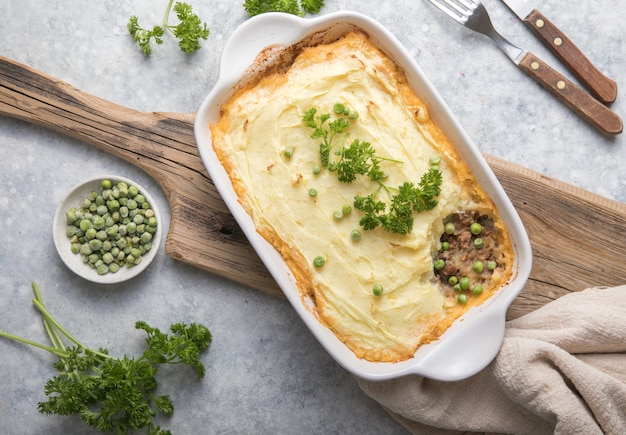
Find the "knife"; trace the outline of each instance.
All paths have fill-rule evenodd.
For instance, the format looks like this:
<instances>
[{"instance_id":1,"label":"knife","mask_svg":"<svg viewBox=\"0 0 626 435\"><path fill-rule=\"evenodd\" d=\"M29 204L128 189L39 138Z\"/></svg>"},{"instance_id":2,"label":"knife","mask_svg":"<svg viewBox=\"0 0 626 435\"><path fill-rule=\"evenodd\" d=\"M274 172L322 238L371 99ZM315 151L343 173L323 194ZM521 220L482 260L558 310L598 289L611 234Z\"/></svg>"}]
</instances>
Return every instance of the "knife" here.
<instances>
[{"instance_id":1,"label":"knife","mask_svg":"<svg viewBox=\"0 0 626 435\"><path fill-rule=\"evenodd\" d=\"M539 38L571 71L590 91L596 98L604 103L612 103L617 97L617 83L600 72L573 42L554 24L538 11L532 0L502 0Z\"/></svg>"}]
</instances>

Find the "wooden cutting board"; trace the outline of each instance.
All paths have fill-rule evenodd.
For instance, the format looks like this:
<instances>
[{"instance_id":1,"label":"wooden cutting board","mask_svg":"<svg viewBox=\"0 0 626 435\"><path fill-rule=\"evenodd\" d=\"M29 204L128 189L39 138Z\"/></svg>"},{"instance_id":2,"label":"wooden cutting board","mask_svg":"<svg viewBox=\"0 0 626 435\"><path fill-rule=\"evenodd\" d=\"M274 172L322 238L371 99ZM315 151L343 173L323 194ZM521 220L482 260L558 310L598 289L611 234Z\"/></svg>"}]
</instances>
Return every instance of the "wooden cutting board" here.
<instances>
[{"instance_id":1,"label":"wooden cutting board","mask_svg":"<svg viewBox=\"0 0 626 435\"><path fill-rule=\"evenodd\" d=\"M163 190L171 208L171 222L165 245L166 253L176 259L276 296L284 296L250 245L218 194L200 158L193 132L194 114L142 112L120 106L88 94L54 78L8 59L0 57L0 114L47 127L92 145L132 163L152 176ZM512 319L531 311L571 291L578 291L591 286L612 286L626 283L626 244L620 242L626 233L626 204L618 203L486 154L486 159L515 206L529 234L534 257L530 281L508 311L507 318Z\"/></svg>"}]
</instances>

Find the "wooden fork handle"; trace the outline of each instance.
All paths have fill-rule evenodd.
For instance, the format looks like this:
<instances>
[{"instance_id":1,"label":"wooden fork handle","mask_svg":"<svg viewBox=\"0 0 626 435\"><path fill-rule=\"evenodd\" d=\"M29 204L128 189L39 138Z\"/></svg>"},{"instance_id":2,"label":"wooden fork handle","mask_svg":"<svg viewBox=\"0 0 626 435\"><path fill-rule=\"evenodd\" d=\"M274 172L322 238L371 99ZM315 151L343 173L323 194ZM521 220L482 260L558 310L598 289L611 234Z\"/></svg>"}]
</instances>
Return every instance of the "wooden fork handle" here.
<instances>
[{"instance_id":1,"label":"wooden fork handle","mask_svg":"<svg viewBox=\"0 0 626 435\"><path fill-rule=\"evenodd\" d=\"M556 96L563 102L593 126L606 135L617 135L623 131L623 124L621 119L618 115L564 76L560 73L552 68L533 53L527 52L523 57L519 63L519 67L531 77L545 88Z\"/></svg>"},{"instance_id":2,"label":"wooden fork handle","mask_svg":"<svg viewBox=\"0 0 626 435\"><path fill-rule=\"evenodd\" d=\"M597 99L604 103L612 103L617 98L617 83L602 73L583 53L561 30L541 13L535 8L523 21L536 35L570 70Z\"/></svg>"}]
</instances>

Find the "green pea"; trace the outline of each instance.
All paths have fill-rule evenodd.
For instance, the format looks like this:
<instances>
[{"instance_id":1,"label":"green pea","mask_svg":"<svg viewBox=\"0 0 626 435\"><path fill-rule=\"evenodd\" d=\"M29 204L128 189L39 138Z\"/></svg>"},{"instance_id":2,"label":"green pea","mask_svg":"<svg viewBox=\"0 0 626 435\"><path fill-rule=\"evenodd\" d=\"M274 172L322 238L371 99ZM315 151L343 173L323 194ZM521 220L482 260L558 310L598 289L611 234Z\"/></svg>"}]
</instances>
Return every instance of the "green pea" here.
<instances>
[{"instance_id":1,"label":"green pea","mask_svg":"<svg viewBox=\"0 0 626 435\"><path fill-rule=\"evenodd\" d=\"M472 287L472 290L473 294L478 295L482 294L483 290L483 288L482 286L477 284Z\"/></svg>"},{"instance_id":2,"label":"green pea","mask_svg":"<svg viewBox=\"0 0 626 435\"><path fill-rule=\"evenodd\" d=\"M476 238L473 243L475 248L478 249L480 249L484 247L484 242L482 238Z\"/></svg>"},{"instance_id":3,"label":"green pea","mask_svg":"<svg viewBox=\"0 0 626 435\"><path fill-rule=\"evenodd\" d=\"M373 287L373 294L376 296L382 296L383 292L383 286L379 284L375 284Z\"/></svg>"},{"instance_id":4,"label":"green pea","mask_svg":"<svg viewBox=\"0 0 626 435\"><path fill-rule=\"evenodd\" d=\"M292 157L294 151L292 147L286 147L283 151L283 156L288 159Z\"/></svg>"},{"instance_id":5,"label":"green pea","mask_svg":"<svg viewBox=\"0 0 626 435\"><path fill-rule=\"evenodd\" d=\"M450 276L448 279L448 283L453 286L455 286L458 282L459 281L457 277L455 276Z\"/></svg>"},{"instance_id":6,"label":"green pea","mask_svg":"<svg viewBox=\"0 0 626 435\"><path fill-rule=\"evenodd\" d=\"M95 216L93 219L93 227L98 230L104 228L106 223L105 219L100 216Z\"/></svg>"},{"instance_id":7,"label":"green pea","mask_svg":"<svg viewBox=\"0 0 626 435\"><path fill-rule=\"evenodd\" d=\"M70 208L70 209L66 211L66 222L70 224L71 224L75 222L77 218L77 212L76 208Z\"/></svg>"},{"instance_id":8,"label":"green pea","mask_svg":"<svg viewBox=\"0 0 626 435\"><path fill-rule=\"evenodd\" d=\"M313 173L314 175L318 175L321 171L321 167L317 165L313 167Z\"/></svg>"},{"instance_id":9,"label":"green pea","mask_svg":"<svg viewBox=\"0 0 626 435\"><path fill-rule=\"evenodd\" d=\"M308 191L309 196L313 197L317 196L317 192L318 193L316 189L314 188L310 188Z\"/></svg>"},{"instance_id":10,"label":"green pea","mask_svg":"<svg viewBox=\"0 0 626 435\"><path fill-rule=\"evenodd\" d=\"M351 239L355 241L357 241L361 239L361 232L358 230L356 229L351 231Z\"/></svg>"},{"instance_id":11,"label":"green pea","mask_svg":"<svg viewBox=\"0 0 626 435\"><path fill-rule=\"evenodd\" d=\"M454 285L453 288L456 293L458 293L462 292L462 290L460 284L458 284L458 283Z\"/></svg>"},{"instance_id":12,"label":"green pea","mask_svg":"<svg viewBox=\"0 0 626 435\"><path fill-rule=\"evenodd\" d=\"M441 159L439 155L434 155L430 157L429 160L430 165L435 165L435 166L440 164Z\"/></svg>"},{"instance_id":13,"label":"green pea","mask_svg":"<svg viewBox=\"0 0 626 435\"><path fill-rule=\"evenodd\" d=\"M448 251L450 246L449 243L450 242L442 242L442 246L441 247L443 251Z\"/></svg>"},{"instance_id":14,"label":"green pea","mask_svg":"<svg viewBox=\"0 0 626 435\"><path fill-rule=\"evenodd\" d=\"M498 264L494 261L491 260L487 262L487 269L490 271L492 271L496 269L497 265Z\"/></svg>"},{"instance_id":15,"label":"green pea","mask_svg":"<svg viewBox=\"0 0 626 435\"><path fill-rule=\"evenodd\" d=\"M341 220L343 217L344 216L341 210L335 210L333 213L333 218L336 220Z\"/></svg>"},{"instance_id":16,"label":"green pea","mask_svg":"<svg viewBox=\"0 0 626 435\"><path fill-rule=\"evenodd\" d=\"M473 235L477 235L481 234L482 230L482 225L479 223L475 222L470 225L470 231Z\"/></svg>"},{"instance_id":17,"label":"green pea","mask_svg":"<svg viewBox=\"0 0 626 435\"><path fill-rule=\"evenodd\" d=\"M80 252L80 247L81 247L79 243L72 243L71 246L71 252L74 254L79 254Z\"/></svg>"},{"instance_id":18,"label":"green pea","mask_svg":"<svg viewBox=\"0 0 626 435\"><path fill-rule=\"evenodd\" d=\"M112 184L111 180L107 179L103 179L101 182L101 187L104 189L111 189L112 185Z\"/></svg>"},{"instance_id":19,"label":"green pea","mask_svg":"<svg viewBox=\"0 0 626 435\"><path fill-rule=\"evenodd\" d=\"M117 247L121 250L125 249L127 245L127 241L126 238L123 237L118 240L117 241Z\"/></svg>"},{"instance_id":20,"label":"green pea","mask_svg":"<svg viewBox=\"0 0 626 435\"><path fill-rule=\"evenodd\" d=\"M141 235L140 240L142 244L144 244L150 242L152 239L152 234L148 232L145 232Z\"/></svg>"},{"instance_id":21,"label":"green pea","mask_svg":"<svg viewBox=\"0 0 626 435\"><path fill-rule=\"evenodd\" d=\"M114 224L107 228L106 232L109 237L115 237L118 233L119 226L116 224Z\"/></svg>"},{"instance_id":22,"label":"green pea","mask_svg":"<svg viewBox=\"0 0 626 435\"><path fill-rule=\"evenodd\" d=\"M119 196L122 198L126 198L128 195L128 186L125 182L121 182L117 184L117 187L119 191Z\"/></svg>"},{"instance_id":23,"label":"green pea","mask_svg":"<svg viewBox=\"0 0 626 435\"><path fill-rule=\"evenodd\" d=\"M459 294L457 297L457 301L458 303L463 305L467 303L467 295L463 294Z\"/></svg>"},{"instance_id":24,"label":"green pea","mask_svg":"<svg viewBox=\"0 0 626 435\"><path fill-rule=\"evenodd\" d=\"M475 261L473 264L472 268L474 272L478 273L482 273L484 269L484 263L481 261Z\"/></svg>"},{"instance_id":25,"label":"green pea","mask_svg":"<svg viewBox=\"0 0 626 435\"><path fill-rule=\"evenodd\" d=\"M470 286L470 282L469 278L465 277L461 277L463 278L460 278L459 283L461 290L468 290Z\"/></svg>"},{"instance_id":26,"label":"green pea","mask_svg":"<svg viewBox=\"0 0 626 435\"><path fill-rule=\"evenodd\" d=\"M90 228L86 231L85 232L85 239L89 241L90 240L94 239L96 237L97 233L96 229L92 228Z\"/></svg>"},{"instance_id":27,"label":"green pea","mask_svg":"<svg viewBox=\"0 0 626 435\"><path fill-rule=\"evenodd\" d=\"M104 205L98 205L96 211L97 214L101 216L104 216L107 212L108 214L108 209L106 205L102 204Z\"/></svg>"},{"instance_id":28,"label":"green pea","mask_svg":"<svg viewBox=\"0 0 626 435\"><path fill-rule=\"evenodd\" d=\"M85 244L82 244L79 251L81 255L86 256L90 255L92 254L92 250L90 248L88 243L83 243Z\"/></svg>"},{"instance_id":29,"label":"green pea","mask_svg":"<svg viewBox=\"0 0 626 435\"><path fill-rule=\"evenodd\" d=\"M445 261L442 259L437 259L434 263L434 269L440 271L438 270L442 270L445 266Z\"/></svg>"},{"instance_id":30,"label":"green pea","mask_svg":"<svg viewBox=\"0 0 626 435\"><path fill-rule=\"evenodd\" d=\"M110 252L106 252L102 257L103 262L108 265L114 261L114 257Z\"/></svg>"},{"instance_id":31,"label":"green pea","mask_svg":"<svg viewBox=\"0 0 626 435\"><path fill-rule=\"evenodd\" d=\"M335 103L333 107L333 111L337 114L343 114L345 107L342 103Z\"/></svg>"},{"instance_id":32,"label":"green pea","mask_svg":"<svg viewBox=\"0 0 626 435\"><path fill-rule=\"evenodd\" d=\"M102 247L102 241L96 238L93 239L89 241L89 246L92 251L97 251L101 249Z\"/></svg>"},{"instance_id":33,"label":"green pea","mask_svg":"<svg viewBox=\"0 0 626 435\"><path fill-rule=\"evenodd\" d=\"M354 120L358 119L359 115L357 111L355 110L349 110L349 111L348 115L347 115L349 119Z\"/></svg>"},{"instance_id":34,"label":"green pea","mask_svg":"<svg viewBox=\"0 0 626 435\"><path fill-rule=\"evenodd\" d=\"M349 204L345 204L342 206L342 210L341 210L343 215L348 215L351 213L352 209L351 205Z\"/></svg>"},{"instance_id":35,"label":"green pea","mask_svg":"<svg viewBox=\"0 0 626 435\"><path fill-rule=\"evenodd\" d=\"M139 191L137 187L133 185L132 185L128 187L128 197L132 198L136 197L139 193ZM140 202L139 200L138 202Z\"/></svg>"},{"instance_id":36,"label":"green pea","mask_svg":"<svg viewBox=\"0 0 626 435\"><path fill-rule=\"evenodd\" d=\"M317 268L323 267L325 265L326 261L326 259L322 256L316 256L313 261L313 265Z\"/></svg>"},{"instance_id":37,"label":"green pea","mask_svg":"<svg viewBox=\"0 0 626 435\"><path fill-rule=\"evenodd\" d=\"M109 264L109 272L114 273L116 273L119 269L120 266L117 263L113 262L114 263Z\"/></svg>"},{"instance_id":38,"label":"green pea","mask_svg":"<svg viewBox=\"0 0 626 435\"><path fill-rule=\"evenodd\" d=\"M120 204L118 200L116 199L109 199L111 200L107 201L107 206L110 211L115 211L119 210L120 206Z\"/></svg>"},{"instance_id":39,"label":"green pea","mask_svg":"<svg viewBox=\"0 0 626 435\"><path fill-rule=\"evenodd\" d=\"M92 227L92 223L90 219L82 219L80 222L79 226L81 230L85 232Z\"/></svg>"},{"instance_id":40,"label":"green pea","mask_svg":"<svg viewBox=\"0 0 626 435\"><path fill-rule=\"evenodd\" d=\"M444 229L446 234L450 235L454 234L455 230L456 230L455 225L453 222L448 222L447 224L446 222Z\"/></svg>"}]
</instances>

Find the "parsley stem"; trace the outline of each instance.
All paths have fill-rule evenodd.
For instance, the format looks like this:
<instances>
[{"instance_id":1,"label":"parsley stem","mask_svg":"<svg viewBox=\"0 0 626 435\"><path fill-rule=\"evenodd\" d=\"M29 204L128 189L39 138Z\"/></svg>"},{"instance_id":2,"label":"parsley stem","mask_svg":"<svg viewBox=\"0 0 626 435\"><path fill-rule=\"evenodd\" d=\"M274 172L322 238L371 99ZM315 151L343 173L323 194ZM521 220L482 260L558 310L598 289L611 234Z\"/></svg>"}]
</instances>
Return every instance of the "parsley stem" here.
<instances>
[{"instance_id":1,"label":"parsley stem","mask_svg":"<svg viewBox=\"0 0 626 435\"><path fill-rule=\"evenodd\" d=\"M60 332L71 341L78 346L84 349L89 351L94 354L102 357L114 359L113 357L107 354L91 349L84 345L79 341L64 328L60 325L58 321L49 313L40 301L35 298L32 302L34 304L44 317L45 321L50 323L50 327L54 326ZM60 342L60 337L55 332L56 339Z\"/></svg>"},{"instance_id":2,"label":"parsley stem","mask_svg":"<svg viewBox=\"0 0 626 435\"><path fill-rule=\"evenodd\" d=\"M167 25L169 18L169 14L172 6L173 0L169 0L164 17L162 24L163 29L164 28L168 28L169 30L169 26Z\"/></svg>"},{"instance_id":3,"label":"parsley stem","mask_svg":"<svg viewBox=\"0 0 626 435\"><path fill-rule=\"evenodd\" d=\"M55 348L65 350L65 347L59 335L49 321L44 317L43 319L43 323L50 340ZM39 303L44 307L44 302L36 282L33 282L32 287L35 294L35 300L39 301Z\"/></svg>"},{"instance_id":4,"label":"parsley stem","mask_svg":"<svg viewBox=\"0 0 626 435\"><path fill-rule=\"evenodd\" d=\"M54 347L47 346L33 341L13 334L2 331L0 331L0 336L16 341L36 347L47 351L52 353L60 357L65 357L68 355L65 351L58 349Z\"/></svg>"}]
</instances>

